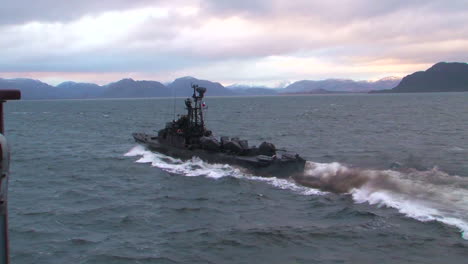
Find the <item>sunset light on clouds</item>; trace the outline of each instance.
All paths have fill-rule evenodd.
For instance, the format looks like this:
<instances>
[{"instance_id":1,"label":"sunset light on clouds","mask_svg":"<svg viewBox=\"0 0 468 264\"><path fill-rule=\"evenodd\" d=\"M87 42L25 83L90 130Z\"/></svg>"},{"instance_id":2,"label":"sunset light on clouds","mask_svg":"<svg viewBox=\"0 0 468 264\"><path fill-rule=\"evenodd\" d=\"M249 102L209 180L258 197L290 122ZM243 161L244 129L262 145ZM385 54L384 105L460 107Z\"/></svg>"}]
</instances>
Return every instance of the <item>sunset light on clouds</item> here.
<instances>
[{"instance_id":1,"label":"sunset light on clouds","mask_svg":"<svg viewBox=\"0 0 468 264\"><path fill-rule=\"evenodd\" d=\"M18 0L5 0L0 9L0 78L29 77L53 83L69 80L103 84L123 78L147 79L167 82L179 77L188 75L220 82L224 84L243 83L277 86L284 82L306 79L347 78L357 80L406 75L415 71L422 70L439 61L468 61L468 1L413 0L405 1L396 0L386 1L356 0L319 1L253 0L248 1L182 0L98 1Z\"/></svg>"}]
</instances>

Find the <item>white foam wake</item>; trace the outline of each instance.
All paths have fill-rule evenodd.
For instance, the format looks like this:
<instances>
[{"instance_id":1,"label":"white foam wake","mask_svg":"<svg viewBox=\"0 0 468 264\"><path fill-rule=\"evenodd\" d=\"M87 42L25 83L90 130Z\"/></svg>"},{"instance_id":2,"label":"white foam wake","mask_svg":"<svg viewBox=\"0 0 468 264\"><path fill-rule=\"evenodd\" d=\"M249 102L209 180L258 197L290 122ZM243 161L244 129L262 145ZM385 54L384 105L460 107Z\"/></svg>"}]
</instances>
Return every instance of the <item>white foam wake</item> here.
<instances>
[{"instance_id":1,"label":"white foam wake","mask_svg":"<svg viewBox=\"0 0 468 264\"><path fill-rule=\"evenodd\" d=\"M216 179L224 177L233 177L265 182L280 189L285 189L294 191L304 195L313 195L324 194L324 192L299 185L290 179L268 178L256 176L240 169L226 164L212 164L205 162L195 156L190 160L184 161L177 159L158 153L152 152L146 149L142 145L137 145L130 150L125 156L134 157L141 157L135 162L142 163L149 163L153 166L164 170L170 173L174 173L187 176L201 176Z\"/></svg>"},{"instance_id":2,"label":"white foam wake","mask_svg":"<svg viewBox=\"0 0 468 264\"><path fill-rule=\"evenodd\" d=\"M384 171L352 169L337 163L328 164L308 162L303 177L310 177L313 184L322 186L327 189L349 193L357 203L368 203L372 205L385 206L397 209L400 213L423 222L430 221L436 221L459 228L464 239L468 240L468 178L449 175L435 168L428 171L409 170L402 172L388 170Z\"/></svg>"}]
</instances>

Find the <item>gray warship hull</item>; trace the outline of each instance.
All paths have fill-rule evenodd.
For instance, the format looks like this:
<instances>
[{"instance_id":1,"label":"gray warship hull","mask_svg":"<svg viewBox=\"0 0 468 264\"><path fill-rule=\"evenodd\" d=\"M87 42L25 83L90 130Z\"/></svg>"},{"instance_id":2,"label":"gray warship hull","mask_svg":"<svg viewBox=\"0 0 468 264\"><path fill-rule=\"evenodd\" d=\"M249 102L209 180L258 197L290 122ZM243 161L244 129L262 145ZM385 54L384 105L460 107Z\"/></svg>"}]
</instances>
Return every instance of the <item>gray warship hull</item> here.
<instances>
[{"instance_id":1,"label":"gray warship hull","mask_svg":"<svg viewBox=\"0 0 468 264\"><path fill-rule=\"evenodd\" d=\"M297 154L284 151L277 151L275 156L255 155L238 155L233 153L225 152L212 151L204 149L191 149L184 147L177 147L169 144L165 144L164 140L159 140L158 135L154 135L142 133L132 133L135 141L145 146L150 150L155 151L173 157L179 158L183 160L188 160L194 157L198 157L204 161L212 163L233 165L245 169L250 173L257 176L268 177L274 177L287 178L299 173L303 172L305 164L305 160L300 157Z\"/></svg>"}]
</instances>

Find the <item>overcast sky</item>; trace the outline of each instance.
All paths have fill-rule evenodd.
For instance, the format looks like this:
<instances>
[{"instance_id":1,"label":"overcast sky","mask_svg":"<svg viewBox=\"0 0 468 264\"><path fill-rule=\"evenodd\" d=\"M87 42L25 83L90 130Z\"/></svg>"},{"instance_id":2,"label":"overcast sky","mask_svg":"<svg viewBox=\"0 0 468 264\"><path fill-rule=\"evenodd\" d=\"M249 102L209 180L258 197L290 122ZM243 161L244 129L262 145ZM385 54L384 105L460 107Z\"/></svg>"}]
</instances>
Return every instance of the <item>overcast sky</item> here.
<instances>
[{"instance_id":1,"label":"overcast sky","mask_svg":"<svg viewBox=\"0 0 468 264\"><path fill-rule=\"evenodd\" d=\"M329 78L374 79L389 76L402 76L420 70L424 70L439 61L468 62L468 0L221 0L17 0L1 0L0 13L0 77L6 78L25 77L38 79L54 84L67 80L91 82L102 84L128 77L168 82L178 77L189 76L217 81L227 85L235 83L279 86L292 81L305 79L316 80Z\"/></svg>"}]
</instances>

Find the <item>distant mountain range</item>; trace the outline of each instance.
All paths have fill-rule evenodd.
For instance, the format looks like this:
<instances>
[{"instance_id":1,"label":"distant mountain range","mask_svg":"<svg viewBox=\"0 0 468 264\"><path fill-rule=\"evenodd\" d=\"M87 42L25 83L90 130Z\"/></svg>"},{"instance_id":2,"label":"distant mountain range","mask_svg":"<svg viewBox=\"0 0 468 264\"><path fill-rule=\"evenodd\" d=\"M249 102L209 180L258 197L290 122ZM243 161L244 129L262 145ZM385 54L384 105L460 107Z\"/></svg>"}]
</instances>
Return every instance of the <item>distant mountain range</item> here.
<instances>
[{"instance_id":1,"label":"distant mountain range","mask_svg":"<svg viewBox=\"0 0 468 264\"><path fill-rule=\"evenodd\" d=\"M388 90L372 91L375 93L403 93L426 92L464 92L468 91L468 64L455 62L449 63L445 62L441 62L434 65L425 71L416 72L405 77L401 81L395 88Z\"/></svg>"},{"instance_id":2,"label":"distant mountain range","mask_svg":"<svg viewBox=\"0 0 468 264\"><path fill-rule=\"evenodd\" d=\"M64 82L56 86L52 86L37 80L20 78L16 79L0 79L0 89L18 89L22 91L22 99L79 99L102 98L135 98L158 97L190 96L192 92L191 85L193 83L207 88L209 92L208 96L224 96L243 95L244 93L237 93L226 88L218 83L196 79L192 77L182 77L167 85L168 86L156 81L136 81L132 79L125 79L105 85L101 86L91 83Z\"/></svg>"},{"instance_id":3,"label":"distant mountain range","mask_svg":"<svg viewBox=\"0 0 468 264\"><path fill-rule=\"evenodd\" d=\"M318 93L341 92L368 92L374 90L388 89L397 86L401 79L397 77L387 77L376 81L356 81L344 79L331 79L315 81L309 80L305 80L296 82L288 86L281 91L281 93Z\"/></svg>"},{"instance_id":4,"label":"distant mountain range","mask_svg":"<svg viewBox=\"0 0 468 264\"><path fill-rule=\"evenodd\" d=\"M159 82L155 81L136 81L132 79L124 79L104 86L102 92L96 95L97 97L110 98L120 98L159 97L167 97L171 96L171 92L166 86Z\"/></svg>"},{"instance_id":5,"label":"distant mountain range","mask_svg":"<svg viewBox=\"0 0 468 264\"><path fill-rule=\"evenodd\" d=\"M171 91L175 92L175 96L182 96L182 97L191 95L192 92L191 85L194 84L207 88L207 96L231 96L236 95L236 93L226 88L218 82L213 82L205 80L201 80L191 77L183 77L175 80L171 83L166 86Z\"/></svg>"},{"instance_id":6,"label":"distant mountain range","mask_svg":"<svg viewBox=\"0 0 468 264\"><path fill-rule=\"evenodd\" d=\"M277 93L283 89L272 88L269 88L265 86L252 86L235 84L225 87L233 91L238 95L274 95L279 94Z\"/></svg>"},{"instance_id":7,"label":"distant mountain range","mask_svg":"<svg viewBox=\"0 0 468 264\"><path fill-rule=\"evenodd\" d=\"M17 89L22 90L22 99L79 99L102 98L135 98L158 97L169 97L176 96L181 97L190 96L192 92L191 88L191 84L197 84L208 89L207 96L240 96L263 95L302 94L319 94L350 92L366 92L373 89L388 89L395 86L400 79L394 78L387 78L374 82L333 79L321 81L302 81L296 82L284 88L274 88L240 85L233 85L225 87L219 83L206 80L202 80L191 77L183 77L175 80L171 83L165 85L156 81L136 81L132 79L125 79L102 86L92 83L63 82L55 87L37 80L20 78L16 79L0 79L0 89Z\"/></svg>"},{"instance_id":8,"label":"distant mountain range","mask_svg":"<svg viewBox=\"0 0 468 264\"><path fill-rule=\"evenodd\" d=\"M134 98L157 97L170 97L175 96L182 97L191 96L191 84L197 84L208 89L207 96L235 96L268 95L312 94L349 93L378 92L429 92L468 91L468 65L464 63L441 63L436 64L426 71L413 73L402 79L395 77L389 77L374 81L356 81L343 79L311 80L304 80L295 82L284 88L271 88L260 86L232 85L225 87L219 83L188 77L179 78L166 85L156 81L136 81L132 79L125 79L102 86L91 83L64 82L55 87L37 80L20 78L16 79L0 79L0 89L21 89L23 99L77 99L100 98Z\"/></svg>"}]
</instances>

